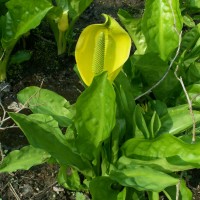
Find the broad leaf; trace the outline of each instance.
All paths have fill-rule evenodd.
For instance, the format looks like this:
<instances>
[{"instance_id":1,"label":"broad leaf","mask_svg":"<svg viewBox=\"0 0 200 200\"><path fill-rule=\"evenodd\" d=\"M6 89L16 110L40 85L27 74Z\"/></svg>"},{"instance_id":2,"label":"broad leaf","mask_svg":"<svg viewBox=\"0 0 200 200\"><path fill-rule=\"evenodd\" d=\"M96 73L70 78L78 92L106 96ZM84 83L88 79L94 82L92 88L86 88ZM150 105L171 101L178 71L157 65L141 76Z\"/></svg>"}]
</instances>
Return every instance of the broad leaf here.
<instances>
[{"instance_id":1,"label":"broad leaf","mask_svg":"<svg viewBox=\"0 0 200 200\"><path fill-rule=\"evenodd\" d=\"M81 15L86 8L94 1L92 0L70 0L69 3L69 13L71 18L76 18Z\"/></svg>"},{"instance_id":2,"label":"broad leaf","mask_svg":"<svg viewBox=\"0 0 200 200\"><path fill-rule=\"evenodd\" d=\"M42 149L33 147L34 146L25 146L19 150L15 150L10 153L4 158L2 163L0 165L0 172L13 172L17 170L27 170L31 168L32 166L41 164L45 162L51 157L49 153L48 153Z\"/></svg>"},{"instance_id":3,"label":"broad leaf","mask_svg":"<svg viewBox=\"0 0 200 200\"><path fill-rule=\"evenodd\" d=\"M116 108L115 99L115 93L111 83L107 78L107 74L105 73L95 77L90 87L89 87L81 94L76 103L76 111L75 124L78 134L76 141L76 145L80 153L87 157L90 161L96 158L96 154L103 141L110 137L113 128L115 124L115 112Z\"/></svg>"},{"instance_id":4,"label":"broad leaf","mask_svg":"<svg viewBox=\"0 0 200 200\"><path fill-rule=\"evenodd\" d=\"M38 1L32 0L9 0L6 5L8 9L5 20L5 28L3 29L2 44L5 49L18 40L22 35L35 28L39 25L41 21L49 10L53 7L52 6L47 0L43 0L39 4Z\"/></svg>"},{"instance_id":5,"label":"broad leaf","mask_svg":"<svg viewBox=\"0 0 200 200\"><path fill-rule=\"evenodd\" d=\"M145 9L142 21L142 30L145 36L147 44L147 51L151 52L155 52L158 53L163 60L168 60L170 55L175 49L178 45L179 41L179 35L182 28L182 21L181 12L179 8L179 0L168 1L166 0L146 0Z\"/></svg>"},{"instance_id":6,"label":"broad leaf","mask_svg":"<svg viewBox=\"0 0 200 200\"><path fill-rule=\"evenodd\" d=\"M128 187L132 187L140 191L153 191L158 192L169 186L177 184L179 180L169 175L154 169L146 166L136 165L130 165L126 166L123 166L122 168L111 171L110 177L115 181L116 181L121 185Z\"/></svg>"},{"instance_id":7,"label":"broad leaf","mask_svg":"<svg viewBox=\"0 0 200 200\"><path fill-rule=\"evenodd\" d=\"M117 181L114 181L108 177L103 177L97 177L91 181L89 187L92 197L93 200L118 200L118 196L122 187L115 182Z\"/></svg>"},{"instance_id":8,"label":"broad leaf","mask_svg":"<svg viewBox=\"0 0 200 200\"><path fill-rule=\"evenodd\" d=\"M60 126L67 126L71 123L71 119L73 118L74 113L71 108L70 103L63 97L49 90L40 88L35 86L30 86L20 91L17 96L18 100L24 105L29 107L33 113L38 113L51 115L54 119L58 121Z\"/></svg>"},{"instance_id":9,"label":"broad leaf","mask_svg":"<svg viewBox=\"0 0 200 200\"><path fill-rule=\"evenodd\" d=\"M160 129L159 134L166 133L175 134L179 134L188 129L192 127L193 123L192 117L191 115L187 104L186 104L178 106L169 108L168 109L168 113L161 117L161 124L162 124ZM193 110L194 115L196 123L200 122L200 112L198 111Z\"/></svg>"},{"instance_id":10,"label":"broad leaf","mask_svg":"<svg viewBox=\"0 0 200 200\"><path fill-rule=\"evenodd\" d=\"M166 72L168 68L168 63L162 60L157 54L153 53L149 53L142 56L136 61L134 65L141 74L144 86L148 89L155 85L158 81L160 81ZM172 94L176 94L177 90L177 86L179 86L179 84L172 71L170 69L167 75L167 76L153 91L153 92L157 99L164 101L168 100Z\"/></svg>"},{"instance_id":11,"label":"broad leaf","mask_svg":"<svg viewBox=\"0 0 200 200\"><path fill-rule=\"evenodd\" d=\"M170 165L185 166L186 170L189 166L197 167L200 168L200 157L199 153L200 147L200 143L198 142L194 144L190 144L186 143L172 135L168 134L163 134L155 139L149 140L138 138L134 138L129 140L125 142L121 149L124 156L135 159L147 161L151 161L165 158Z\"/></svg>"},{"instance_id":12,"label":"broad leaf","mask_svg":"<svg viewBox=\"0 0 200 200\"><path fill-rule=\"evenodd\" d=\"M43 115L41 113L41 118L44 118L41 120L35 120L33 116L28 116L21 114L13 113L9 113L10 116L21 129L24 133L28 140L31 145L36 148L40 148L46 151L62 165L66 165L73 166L77 169L84 172L87 171L88 175L92 172L87 170L91 170L90 165L90 164L82 159L67 142L64 135L62 133L57 124L57 127L56 125L56 121L54 121L52 117ZM50 124L46 122L50 120ZM38 119L38 115L37 113L37 117Z\"/></svg>"}]
</instances>

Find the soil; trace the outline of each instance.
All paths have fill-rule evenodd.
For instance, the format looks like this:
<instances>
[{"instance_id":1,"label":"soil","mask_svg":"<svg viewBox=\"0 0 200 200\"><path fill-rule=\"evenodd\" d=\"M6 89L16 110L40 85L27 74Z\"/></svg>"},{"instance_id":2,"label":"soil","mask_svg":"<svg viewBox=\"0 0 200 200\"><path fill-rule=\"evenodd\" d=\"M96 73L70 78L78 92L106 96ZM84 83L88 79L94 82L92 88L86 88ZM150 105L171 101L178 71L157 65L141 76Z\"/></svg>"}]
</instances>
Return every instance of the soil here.
<instances>
[{"instance_id":1,"label":"soil","mask_svg":"<svg viewBox=\"0 0 200 200\"><path fill-rule=\"evenodd\" d=\"M75 61L73 56L57 56L56 46L53 35L49 29L48 25L45 21L36 29L31 31L30 36L20 41L16 47L16 49L28 49L32 52L32 56L30 60L22 64L14 65L10 65L8 71L8 76L6 84L6 88L0 95L4 108L9 111L12 111L14 103L12 102L17 102L16 94L25 87L33 85L52 90L65 97L70 103L74 103L83 89L83 87L73 69ZM0 174L0 200L10 200L14 199L21 200L31 199L38 200L42 199L51 200L55 199L62 200L71 200L76 199L76 196L84 195L86 200L90 198L85 194L77 193L65 189L59 186L56 180L56 176L58 171L58 166L48 164L44 164L39 166L33 167L27 171L18 171L14 173L4 174ZM122 1L118 0L106 0L108 1L95 0L79 19L75 28L74 35L74 45L77 38L83 28L92 23L98 23L104 21L100 14L104 13L108 14L117 19L117 12L119 8L123 8L135 15L139 15L143 12L144 4L144 0L126 0ZM19 129L14 128L0 131L0 160L11 151L15 149L19 149L29 143ZM199 170L192 170L187 173L188 185L193 192L193 199L200 200L200 187L199 183L200 179L200 175ZM13 125L10 120L7 125ZM2 110L0 110L0 116L2 116Z\"/></svg>"}]
</instances>

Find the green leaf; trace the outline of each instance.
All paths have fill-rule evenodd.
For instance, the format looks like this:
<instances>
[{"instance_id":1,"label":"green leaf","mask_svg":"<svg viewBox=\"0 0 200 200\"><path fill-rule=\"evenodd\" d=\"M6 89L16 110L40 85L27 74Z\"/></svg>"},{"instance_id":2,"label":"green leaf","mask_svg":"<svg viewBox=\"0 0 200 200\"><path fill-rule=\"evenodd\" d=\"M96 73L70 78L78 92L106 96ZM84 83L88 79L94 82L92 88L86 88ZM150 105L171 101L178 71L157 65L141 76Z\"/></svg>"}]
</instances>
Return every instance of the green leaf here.
<instances>
[{"instance_id":1,"label":"green leaf","mask_svg":"<svg viewBox=\"0 0 200 200\"><path fill-rule=\"evenodd\" d=\"M127 165L129 166L124 166L123 168L112 170L110 174L111 179L126 187L132 187L140 191L152 191L159 192L163 190L165 188L169 186L177 184L179 180L175 178L157 170L155 170L147 166L133 165Z\"/></svg>"},{"instance_id":2,"label":"green leaf","mask_svg":"<svg viewBox=\"0 0 200 200\"><path fill-rule=\"evenodd\" d=\"M200 36L200 24L197 25L193 28L187 32L183 35L181 45L181 50L180 48L181 52L182 52L186 50L188 51L189 50L193 48Z\"/></svg>"},{"instance_id":3,"label":"green leaf","mask_svg":"<svg viewBox=\"0 0 200 200\"><path fill-rule=\"evenodd\" d=\"M189 85L186 89L189 97L192 101L192 103L194 106L199 108L200 106L200 93L199 95L200 88L200 84L191 84L193 85ZM184 92L182 92L178 100L178 103L184 104L182 103L187 103L187 100L185 96ZM198 120L198 119L199 118L195 119ZM200 68L200 65L199 66Z\"/></svg>"},{"instance_id":4,"label":"green leaf","mask_svg":"<svg viewBox=\"0 0 200 200\"><path fill-rule=\"evenodd\" d=\"M51 156L57 160L59 164L72 166L81 171L87 173L88 176L92 174L91 167L89 163L81 158L75 151L67 142L65 137L62 133L57 124L57 127L56 124L57 122L51 117L47 115L41 115L42 120L36 120L34 119L34 115L28 116L21 114L13 113L9 113L10 116L20 128L23 132L32 146L36 148L40 148L48 152ZM50 121L50 123L46 122ZM37 116L38 118L38 113Z\"/></svg>"},{"instance_id":5,"label":"green leaf","mask_svg":"<svg viewBox=\"0 0 200 200\"><path fill-rule=\"evenodd\" d=\"M143 134L146 139L153 137L151 136L149 131L145 120L143 116L142 109L138 104L135 109L134 117L136 124L138 128Z\"/></svg>"},{"instance_id":6,"label":"green leaf","mask_svg":"<svg viewBox=\"0 0 200 200\"><path fill-rule=\"evenodd\" d=\"M159 193L157 192L150 192L149 190L148 194L149 200L159 200L160 198L159 197Z\"/></svg>"},{"instance_id":7,"label":"green leaf","mask_svg":"<svg viewBox=\"0 0 200 200\"><path fill-rule=\"evenodd\" d=\"M186 75L187 80L188 84L188 85L200 82L200 63L196 62L190 65Z\"/></svg>"},{"instance_id":8,"label":"green leaf","mask_svg":"<svg viewBox=\"0 0 200 200\"><path fill-rule=\"evenodd\" d=\"M200 8L200 4L199 0L190 0L190 7L196 8Z\"/></svg>"},{"instance_id":9,"label":"green leaf","mask_svg":"<svg viewBox=\"0 0 200 200\"><path fill-rule=\"evenodd\" d=\"M166 160L170 165L175 165L174 170L175 171L176 170L176 166L179 166L186 169L191 168L191 166L194 168L199 168L200 166L200 157L198 151L199 153L200 147L200 143L198 142L194 144L190 144L186 143L172 135L168 134L163 134L158 137L154 139L150 140L148 140L140 138L134 138L129 140L124 143L121 149L123 155L129 158L140 160L149 161L154 161L160 158L162 162L164 158L166 164ZM162 163L155 163L155 165L159 165ZM169 170L171 170L171 166L169 166Z\"/></svg>"},{"instance_id":10,"label":"green leaf","mask_svg":"<svg viewBox=\"0 0 200 200\"><path fill-rule=\"evenodd\" d=\"M87 88L79 97L76 103L76 107L75 126L77 130L78 134L76 141L76 145L80 153L90 160L93 160L96 156L98 149L101 145L103 141L110 137L112 129L114 128L115 122L116 103L115 102L115 93L111 83L107 78L107 73L104 73L95 77L90 87Z\"/></svg>"},{"instance_id":11,"label":"green leaf","mask_svg":"<svg viewBox=\"0 0 200 200\"><path fill-rule=\"evenodd\" d=\"M69 11L70 17L73 18L71 19L76 18L81 15L86 8L94 1L92 0L70 0L69 3Z\"/></svg>"},{"instance_id":12,"label":"green leaf","mask_svg":"<svg viewBox=\"0 0 200 200\"><path fill-rule=\"evenodd\" d=\"M97 177L91 181L89 186L90 192L92 196L92 200L118 200L118 195L120 192L121 188L123 188L123 187L117 184L116 181L112 180L108 177L107 177L101 176L103 177Z\"/></svg>"},{"instance_id":13,"label":"green leaf","mask_svg":"<svg viewBox=\"0 0 200 200\"><path fill-rule=\"evenodd\" d=\"M117 96L116 99L118 106L118 118L125 118L126 122L126 132L129 134L126 134L126 138L135 136L134 135L134 131L133 118L135 106L136 106L135 103L134 99L132 86L125 73L122 72L121 71L115 80L114 83L116 95Z\"/></svg>"},{"instance_id":14,"label":"green leaf","mask_svg":"<svg viewBox=\"0 0 200 200\"><path fill-rule=\"evenodd\" d=\"M180 192L179 199L182 200L192 200L192 193L188 187L187 188L185 180L181 179L180 182ZM169 200L173 200L176 199L176 191L177 193L176 189L177 190L176 186L172 186L167 188L163 191L164 193L168 198Z\"/></svg>"},{"instance_id":15,"label":"green leaf","mask_svg":"<svg viewBox=\"0 0 200 200\"><path fill-rule=\"evenodd\" d=\"M22 51L18 51L18 52L11 56L10 61L9 63L12 64L19 64L25 61L26 61L30 60L32 53L30 51L26 51L24 50Z\"/></svg>"},{"instance_id":16,"label":"green leaf","mask_svg":"<svg viewBox=\"0 0 200 200\"><path fill-rule=\"evenodd\" d=\"M179 34L182 28L182 21L181 12L179 8L179 0L168 1L164 0L146 0L145 8L143 17L142 22L142 30L145 36L147 44L147 51L159 53L160 57L164 60L168 60L171 53L175 50L178 45L179 41Z\"/></svg>"},{"instance_id":17,"label":"green leaf","mask_svg":"<svg viewBox=\"0 0 200 200\"><path fill-rule=\"evenodd\" d=\"M154 137L155 137L160 129L161 127L161 122L157 113L154 111L154 113L153 113L149 127L150 132L153 138Z\"/></svg>"},{"instance_id":18,"label":"green leaf","mask_svg":"<svg viewBox=\"0 0 200 200\"><path fill-rule=\"evenodd\" d=\"M175 134L179 134L186 130L187 129L192 127L193 123L192 117L189 111L188 106L187 104L186 104L178 106L169 108L168 109L168 113L162 117L161 118L161 123L162 125L160 129L159 134L165 133L169 133L175 135ZM193 110L194 115L196 123L200 122L200 112L198 111Z\"/></svg>"},{"instance_id":19,"label":"green leaf","mask_svg":"<svg viewBox=\"0 0 200 200\"><path fill-rule=\"evenodd\" d=\"M77 171L77 170L74 169L68 166L68 167L65 166L61 166L59 170L58 177L57 176L58 183L67 189L72 190L76 190L74 191L81 190L82 188L79 175Z\"/></svg>"},{"instance_id":20,"label":"green leaf","mask_svg":"<svg viewBox=\"0 0 200 200\"><path fill-rule=\"evenodd\" d=\"M52 6L47 0L43 0L39 4L38 1L32 0L9 0L6 5L8 9L8 11L6 15L5 24L5 29L4 27L3 32L2 41L1 39L2 44L5 49L18 40L22 35L35 28L39 25L41 21L49 10L53 7Z\"/></svg>"},{"instance_id":21,"label":"green leaf","mask_svg":"<svg viewBox=\"0 0 200 200\"><path fill-rule=\"evenodd\" d=\"M15 150L10 153L4 158L2 163L0 165L0 172L13 172L17 170L27 170L31 168L32 166L41 164L45 162L51 157L49 153L48 153L42 149L33 147L34 146L25 146L19 150Z\"/></svg>"},{"instance_id":22,"label":"green leaf","mask_svg":"<svg viewBox=\"0 0 200 200\"><path fill-rule=\"evenodd\" d=\"M141 55L145 53L147 46L144 35L142 32L141 27L141 18L134 18L126 11L122 9L121 8L118 12L118 16L122 24L124 25L135 45L137 50L134 54L139 54Z\"/></svg>"},{"instance_id":23,"label":"green leaf","mask_svg":"<svg viewBox=\"0 0 200 200\"><path fill-rule=\"evenodd\" d=\"M33 113L38 113L51 115L54 119L58 121L60 126L64 126L65 127L69 125L74 115L74 112L72 111L70 103L63 97L49 90L40 88L35 86L30 86L20 91L17 95L18 100L23 104L24 104L30 108Z\"/></svg>"},{"instance_id":24,"label":"green leaf","mask_svg":"<svg viewBox=\"0 0 200 200\"><path fill-rule=\"evenodd\" d=\"M153 53L149 53L142 56L140 56L140 60L139 58L134 65L141 74L142 80L143 80L144 88L145 88L149 89L159 81L160 81L166 72L168 68L168 63L162 60L157 54ZM167 75L167 76L153 91L153 92L157 99L164 101L167 101L172 95L177 93L177 86L179 86L179 82L177 80L174 75L174 71L170 70Z\"/></svg>"},{"instance_id":25,"label":"green leaf","mask_svg":"<svg viewBox=\"0 0 200 200\"><path fill-rule=\"evenodd\" d=\"M190 16L186 14L186 15L183 16L183 20L184 24L185 24L189 27L194 27L195 26L195 22L193 20L191 16L190 18Z\"/></svg>"}]
</instances>

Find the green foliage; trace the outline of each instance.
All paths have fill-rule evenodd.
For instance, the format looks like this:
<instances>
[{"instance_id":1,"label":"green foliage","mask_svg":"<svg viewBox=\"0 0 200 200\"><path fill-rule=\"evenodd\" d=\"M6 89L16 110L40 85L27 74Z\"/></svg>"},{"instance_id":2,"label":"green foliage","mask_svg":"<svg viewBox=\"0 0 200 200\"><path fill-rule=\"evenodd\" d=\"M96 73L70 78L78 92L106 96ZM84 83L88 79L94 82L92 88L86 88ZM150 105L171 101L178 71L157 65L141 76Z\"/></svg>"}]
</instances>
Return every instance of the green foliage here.
<instances>
[{"instance_id":1,"label":"green foliage","mask_svg":"<svg viewBox=\"0 0 200 200\"><path fill-rule=\"evenodd\" d=\"M0 166L0 171L5 172L14 171L18 169L27 169L50 158L60 165L58 177L58 182L66 188L71 190L89 192L94 200L104 199L109 200L138 200L145 200L145 193L150 200L158 200L161 191L169 200L175 199L178 192L181 198L191 200L192 195L184 180L178 176L178 172L195 168L200 168L200 142L198 138L192 142L194 134L191 130L193 123L185 96L181 89L180 83L173 74L177 65L179 65L178 75L182 77L189 95L192 100L193 112L196 123L200 122L199 82L200 74L199 64L200 38L199 23L188 21L189 29L184 32L180 42L184 13L179 7L179 1L156 1L147 0L144 14L141 18L133 19L126 11L120 10L118 14L121 20L131 37L136 47L136 50L112 84L108 78L106 70L100 74L95 74L92 82L79 97L74 105L70 105L67 100L55 93L41 88L31 86L21 91L18 95L18 100L34 113L27 116L19 113L10 113L10 116L25 134L31 146L25 147L17 152L11 152L4 160ZM58 1L64 10L69 8L69 16L77 17L77 11L70 13L70 6L75 5L75 1L71 1L72 4L68 4L64 1ZM198 1L188 1L190 8L199 9ZM144 96L138 96L159 82L158 86ZM83 12L82 6L87 4L76 4L76 8ZM26 159L31 154L33 158L30 163L26 163ZM111 37L108 37L106 43L112 47ZM45 152L46 157L40 156L38 151ZM180 184L180 191L177 190L176 184ZM79 199L85 198L79 192ZM80 45L90 45L85 41ZM23 150L33 148L30 152ZM112 63L117 60L113 57ZM182 0L181 6L185 5ZM87 70L93 66L88 66Z\"/></svg>"},{"instance_id":2,"label":"green foliage","mask_svg":"<svg viewBox=\"0 0 200 200\"><path fill-rule=\"evenodd\" d=\"M79 17L92 2L94 0L55 0L55 5L50 11L47 16L47 18L49 22L55 38L57 44L58 54L59 55L63 54L67 51L68 55L71 53L72 37L73 29L75 24ZM67 45L68 45L68 49L67 50Z\"/></svg>"},{"instance_id":3,"label":"green foliage","mask_svg":"<svg viewBox=\"0 0 200 200\"><path fill-rule=\"evenodd\" d=\"M32 167L32 166L41 164L45 162L51 157L50 154L49 154L42 149L38 148L34 148L33 146L26 146L18 150L13 151L3 160L3 164L0 165L0 172L12 172L20 169L21 170L27 170ZM12 164L15 163L14 165Z\"/></svg>"},{"instance_id":4,"label":"green foliage","mask_svg":"<svg viewBox=\"0 0 200 200\"><path fill-rule=\"evenodd\" d=\"M36 28L49 10L52 8L52 5L46 0L41 1L38 5L38 2L33 0L21 0L17 1L13 0L9 0L6 4L6 6L8 10L5 15L6 16L1 16L0 25L1 41L0 46L2 47L3 51L4 52L1 52L2 59L0 61L0 81L2 81L6 79L6 70L9 59L12 51L20 37L28 32L32 29Z\"/></svg>"}]
</instances>

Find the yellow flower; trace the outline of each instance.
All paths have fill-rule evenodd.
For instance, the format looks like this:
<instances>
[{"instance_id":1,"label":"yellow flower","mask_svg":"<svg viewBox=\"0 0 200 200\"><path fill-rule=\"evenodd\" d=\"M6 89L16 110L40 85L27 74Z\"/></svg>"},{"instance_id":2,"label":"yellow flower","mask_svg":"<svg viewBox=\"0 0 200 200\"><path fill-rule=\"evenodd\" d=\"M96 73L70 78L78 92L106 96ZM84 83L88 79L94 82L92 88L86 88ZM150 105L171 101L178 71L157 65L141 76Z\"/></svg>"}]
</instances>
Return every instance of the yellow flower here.
<instances>
[{"instance_id":1,"label":"yellow flower","mask_svg":"<svg viewBox=\"0 0 200 200\"><path fill-rule=\"evenodd\" d=\"M76 47L75 54L77 65L77 67L81 77L86 85L90 85L95 75L102 73L104 71L108 71L108 80L114 80L120 71L124 63L125 63L129 56L131 45L131 40L128 34L113 18L109 16L104 14L105 19L106 19L105 23L101 24L96 24L90 25L84 29L79 38Z\"/></svg>"}]
</instances>

